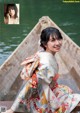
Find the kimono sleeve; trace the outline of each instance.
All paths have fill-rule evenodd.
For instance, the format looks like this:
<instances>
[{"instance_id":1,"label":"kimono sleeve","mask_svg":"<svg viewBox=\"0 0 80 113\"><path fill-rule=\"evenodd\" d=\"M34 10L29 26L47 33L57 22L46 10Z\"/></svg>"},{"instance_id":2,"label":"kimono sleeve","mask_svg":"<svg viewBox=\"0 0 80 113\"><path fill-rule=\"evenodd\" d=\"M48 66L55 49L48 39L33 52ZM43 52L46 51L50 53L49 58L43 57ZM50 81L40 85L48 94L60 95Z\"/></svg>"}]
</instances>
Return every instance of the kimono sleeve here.
<instances>
[{"instance_id":1,"label":"kimono sleeve","mask_svg":"<svg viewBox=\"0 0 80 113\"><path fill-rule=\"evenodd\" d=\"M52 79L55 75L55 72L53 67L49 65L42 65L42 66L38 68L38 74L37 72L38 77L45 81L47 83L51 83Z\"/></svg>"}]
</instances>

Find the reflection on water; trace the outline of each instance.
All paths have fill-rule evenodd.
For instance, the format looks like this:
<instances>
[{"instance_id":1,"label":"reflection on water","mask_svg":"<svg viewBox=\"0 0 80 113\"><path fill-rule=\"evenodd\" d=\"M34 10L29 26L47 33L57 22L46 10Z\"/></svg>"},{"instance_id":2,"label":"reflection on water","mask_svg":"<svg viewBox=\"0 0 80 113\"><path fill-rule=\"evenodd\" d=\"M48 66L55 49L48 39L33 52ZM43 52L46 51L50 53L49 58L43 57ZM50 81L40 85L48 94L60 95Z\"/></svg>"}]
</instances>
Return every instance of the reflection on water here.
<instances>
[{"instance_id":1,"label":"reflection on water","mask_svg":"<svg viewBox=\"0 0 80 113\"><path fill-rule=\"evenodd\" d=\"M70 26L74 24L75 23L66 22L59 25L64 26Z\"/></svg>"},{"instance_id":2,"label":"reflection on water","mask_svg":"<svg viewBox=\"0 0 80 113\"><path fill-rule=\"evenodd\" d=\"M61 1L63 0L14 0L15 4L16 2L20 4L20 24L18 25L5 25L3 21L3 0L0 0L0 32L0 64L2 64L15 49L27 35L32 29L41 17L46 15L50 17L64 32L70 36L72 40L74 40L79 46L80 44L79 38L80 36L80 3L66 3L66 4ZM10 2L13 0L4 0L4 3Z\"/></svg>"}]
</instances>

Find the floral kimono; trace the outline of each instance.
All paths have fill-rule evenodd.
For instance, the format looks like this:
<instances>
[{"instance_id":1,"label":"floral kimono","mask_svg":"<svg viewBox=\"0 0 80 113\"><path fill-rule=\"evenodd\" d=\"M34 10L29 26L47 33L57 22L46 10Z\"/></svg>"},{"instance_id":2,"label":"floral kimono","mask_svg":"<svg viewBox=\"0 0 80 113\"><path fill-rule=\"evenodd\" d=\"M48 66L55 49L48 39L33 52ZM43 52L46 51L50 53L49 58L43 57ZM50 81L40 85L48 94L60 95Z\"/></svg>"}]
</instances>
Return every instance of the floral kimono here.
<instances>
[{"instance_id":1,"label":"floral kimono","mask_svg":"<svg viewBox=\"0 0 80 113\"><path fill-rule=\"evenodd\" d=\"M17 111L15 110L19 107L20 103L23 103L26 108L32 113L70 113L77 105L80 101L80 95L78 94L72 94L72 90L68 87L64 85L58 85L57 80L59 77L58 70L58 66L55 57L51 53L47 52L43 51L45 52L39 52L35 55L26 59L26 60L21 64L25 66L24 67L21 74L22 78L26 80L26 82L16 99L14 103L11 108L12 108L13 111Z\"/></svg>"}]
</instances>

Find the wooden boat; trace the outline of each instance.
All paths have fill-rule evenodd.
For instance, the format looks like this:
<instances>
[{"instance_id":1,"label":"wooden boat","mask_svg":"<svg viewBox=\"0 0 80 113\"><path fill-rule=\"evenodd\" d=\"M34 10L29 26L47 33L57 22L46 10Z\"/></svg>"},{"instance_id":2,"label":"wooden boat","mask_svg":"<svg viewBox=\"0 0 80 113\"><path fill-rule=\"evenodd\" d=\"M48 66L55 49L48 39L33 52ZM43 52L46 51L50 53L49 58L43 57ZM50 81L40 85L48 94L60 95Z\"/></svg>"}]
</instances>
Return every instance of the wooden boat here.
<instances>
[{"instance_id":1,"label":"wooden boat","mask_svg":"<svg viewBox=\"0 0 80 113\"><path fill-rule=\"evenodd\" d=\"M21 62L27 57L33 54L39 49L40 49L38 43L40 34L42 29L47 28L45 27L51 26L55 27L59 29L64 39L63 40L63 45L60 52L58 54L57 52L56 59L57 59L59 64L59 68L60 78L58 82L61 84L65 84L72 88L76 93L80 93L80 47L73 42L56 24L47 16L45 16L41 18L37 24L27 36L17 48L12 54L0 67L0 100L4 100L5 101L10 100L10 101L14 100L14 98L17 93L17 91L22 83L22 80L21 80L19 75L23 67L20 66ZM80 110L80 105L79 108Z\"/></svg>"}]
</instances>

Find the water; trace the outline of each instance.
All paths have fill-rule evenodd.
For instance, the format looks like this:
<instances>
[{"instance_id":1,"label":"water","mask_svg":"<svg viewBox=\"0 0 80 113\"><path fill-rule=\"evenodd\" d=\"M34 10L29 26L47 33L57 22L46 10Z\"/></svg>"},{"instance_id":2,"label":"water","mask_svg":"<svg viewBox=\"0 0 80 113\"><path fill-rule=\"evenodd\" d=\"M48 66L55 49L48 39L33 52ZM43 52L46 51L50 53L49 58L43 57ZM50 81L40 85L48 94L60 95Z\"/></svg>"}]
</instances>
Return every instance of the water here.
<instances>
[{"instance_id":1,"label":"water","mask_svg":"<svg viewBox=\"0 0 80 113\"><path fill-rule=\"evenodd\" d=\"M15 49L27 35L30 31L35 25L42 16L49 16L64 32L68 35L69 35L72 40L80 46L80 13L80 3L63 3L63 0L4 0L0 0L0 66L8 57ZM19 3L20 5L20 24L18 25L5 25L3 21L3 9L4 3Z\"/></svg>"}]
</instances>

